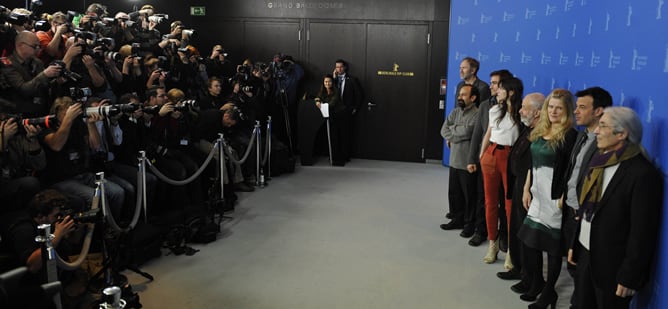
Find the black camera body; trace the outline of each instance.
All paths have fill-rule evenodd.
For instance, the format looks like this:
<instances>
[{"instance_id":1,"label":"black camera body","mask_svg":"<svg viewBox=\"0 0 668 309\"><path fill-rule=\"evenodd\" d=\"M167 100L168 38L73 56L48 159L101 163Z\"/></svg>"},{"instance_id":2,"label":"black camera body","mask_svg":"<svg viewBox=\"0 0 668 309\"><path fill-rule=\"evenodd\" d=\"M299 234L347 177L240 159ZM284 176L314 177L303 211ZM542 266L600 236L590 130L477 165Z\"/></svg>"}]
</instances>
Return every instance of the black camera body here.
<instances>
[{"instance_id":1,"label":"black camera body","mask_svg":"<svg viewBox=\"0 0 668 309\"><path fill-rule=\"evenodd\" d=\"M71 87L69 88L70 96L75 102L80 102L85 101L88 97L92 96L92 91L90 88L86 87L82 88L76 87Z\"/></svg>"},{"instance_id":2,"label":"black camera body","mask_svg":"<svg viewBox=\"0 0 668 309\"><path fill-rule=\"evenodd\" d=\"M75 212L71 209L67 209L62 211L60 216L59 221L62 221L65 217L69 215L72 220L76 223L97 223L102 222L102 213L100 208L91 209L86 211L79 212Z\"/></svg>"},{"instance_id":3,"label":"black camera body","mask_svg":"<svg viewBox=\"0 0 668 309\"><path fill-rule=\"evenodd\" d=\"M82 78L82 76L74 72L73 72L66 68L66 64L61 60L55 60L50 64L54 64L60 67L61 71L59 77L64 77L76 83L77 82Z\"/></svg>"}]
</instances>

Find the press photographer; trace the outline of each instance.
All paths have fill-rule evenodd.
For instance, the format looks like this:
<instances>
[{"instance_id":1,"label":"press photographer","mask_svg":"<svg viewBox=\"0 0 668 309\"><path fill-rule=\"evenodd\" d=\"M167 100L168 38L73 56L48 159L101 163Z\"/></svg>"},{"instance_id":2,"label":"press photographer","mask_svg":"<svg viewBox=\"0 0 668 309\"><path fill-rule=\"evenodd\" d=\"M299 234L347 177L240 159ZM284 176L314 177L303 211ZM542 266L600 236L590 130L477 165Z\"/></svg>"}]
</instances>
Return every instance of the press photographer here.
<instances>
[{"instance_id":1,"label":"press photographer","mask_svg":"<svg viewBox=\"0 0 668 309\"><path fill-rule=\"evenodd\" d=\"M55 60L60 60L64 57L66 50L65 44L66 40L74 34L74 29L67 19L67 16L63 13L59 11L54 13L51 17L51 22L44 20L50 26L48 31L37 31L36 34L39 40L41 48L36 56L44 63L50 63Z\"/></svg>"},{"instance_id":2,"label":"press photographer","mask_svg":"<svg viewBox=\"0 0 668 309\"><path fill-rule=\"evenodd\" d=\"M25 206L29 199L40 190L40 181L32 175L46 167L46 158L41 146L35 137L41 131L42 127L47 127L55 125L55 116L50 116L33 119L24 119L17 115L6 114L3 108L0 112L0 166L2 173L0 180L0 213L21 209Z\"/></svg>"},{"instance_id":3,"label":"press photographer","mask_svg":"<svg viewBox=\"0 0 668 309\"><path fill-rule=\"evenodd\" d=\"M54 237L51 241L60 256L69 256L75 251L71 249L80 244L79 240L72 237L77 229L84 226L76 223L70 216L62 216L62 210L83 206L74 204L63 194L57 190L49 189L37 193L30 201L27 207L18 212L5 216L1 224L2 230L2 252L11 256L13 267L26 266L30 273L23 278L22 284L28 286L38 286L46 281L46 271L43 258L44 254L36 238L39 234L38 225L49 224ZM64 287L61 296L64 308L74 308L91 304L94 299L85 290L85 286L73 272L58 269L58 278ZM29 299L14 300L15 303L21 303L22 308L32 308L39 300ZM36 293L32 298L40 296Z\"/></svg>"},{"instance_id":4,"label":"press photographer","mask_svg":"<svg viewBox=\"0 0 668 309\"><path fill-rule=\"evenodd\" d=\"M144 119L150 119L150 136L148 140L147 151L150 158L155 160L155 166L171 179L182 180L195 174L199 167L189 154L192 148L191 129L191 121L189 117L189 107L184 107L180 103L185 96L182 90L172 88L167 95L162 87L153 87L147 91L148 100L145 105ZM199 206L203 204L203 189L198 176L194 181L184 186L170 186L166 192L169 192L167 199L160 204L175 209L182 209L192 206ZM156 106L160 109L157 115L151 115L146 112L146 108Z\"/></svg>"},{"instance_id":5,"label":"press photographer","mask_svg":"<svg viewBox=\"0 0 668 309\"><path fill-rule=\"evenodd\" d=\"M83 199L87 205L91 205L96 184L95 173L100 171L92 169L91 163L92 155L100 151L103 143L97 130L96 123L105 118L97 113L89 113L84 117L84 109L81 102L75 102L69 97L59 97L54 102L50 112L56 115L60 123L58 129L44 129L39 135L39 139L45 147L47 162L47 167L41 177L43 183L68 194ZM116 218L120 218L122 208L125 196L125 192L123 188L111 180L107 180L105 184L105 195L112 214Z\"/></svg>"},{"instance_id":6,"label":"press photographer","mask_svg":"<svg viewBox=\"0 0 668 309\"><path fill-rule=\"evenodd\" d=\"M0 59L0 70L6 83L3 87L2 92L4 97L15 104L15 108L14 112L22 114L26 116L41 116L46 115L49 110L49 91L50 83L57 77L61 75L61 69L59 65L52 64L45 68L43 63L36 58L37 52L40 48L40 44L36 35L32 32L27 31L23 31L17 34L14 52L10 57Z\"/></svg>"}]
</instances>

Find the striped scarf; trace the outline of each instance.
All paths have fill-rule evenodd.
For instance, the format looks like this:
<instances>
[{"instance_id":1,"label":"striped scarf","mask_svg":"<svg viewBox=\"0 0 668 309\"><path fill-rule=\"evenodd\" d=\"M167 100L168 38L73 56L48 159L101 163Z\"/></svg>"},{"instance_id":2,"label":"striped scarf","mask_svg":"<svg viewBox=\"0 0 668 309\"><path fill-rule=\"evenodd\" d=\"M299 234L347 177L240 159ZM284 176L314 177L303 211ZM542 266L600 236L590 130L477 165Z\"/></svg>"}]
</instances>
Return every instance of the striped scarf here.
<instances>
[{"instance_id":1,"label":"striped scarf","mask_svg":"<svg viewBox=\"0 0 668 309\"><path fill-rule=\"evenodd\" d=\"M641 149L637 144L625 143L619 150L604 153L599 150L592 158L588 167L589 172L584 180L579 202L581 206L577 213L580 218L584 213L584 219L590 223L597 205L600 201L602 197L603 177L603 172L605 168L618 164L623 161L630 159L641 153Z\"/></svg>"}]
</instances>

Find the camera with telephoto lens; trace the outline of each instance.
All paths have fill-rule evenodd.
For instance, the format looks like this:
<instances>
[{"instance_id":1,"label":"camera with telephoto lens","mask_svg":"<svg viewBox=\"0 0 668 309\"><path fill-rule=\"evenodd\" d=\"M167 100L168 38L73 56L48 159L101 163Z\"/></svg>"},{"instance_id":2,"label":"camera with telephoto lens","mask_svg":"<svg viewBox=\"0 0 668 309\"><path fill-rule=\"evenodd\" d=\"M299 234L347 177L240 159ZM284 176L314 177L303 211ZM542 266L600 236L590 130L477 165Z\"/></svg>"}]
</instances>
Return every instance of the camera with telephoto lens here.
<instances>
[{"instance_id":1,"label":"camera with telephoto lens","mask_svg":"<svg viewBox=\"0 0 668 309\"><path fill-rule=\"evenodd\" d=\"M66 209L61 211L60 216L59 214L58 222L61 222L66 216L70 216L71 219L76 223L97 223L102 222L102 213L100 208L96 208L85 211L80 212L76 212L70 209Z\"/></svg>"},{"instance_id":2,"label":"camera with telephoto lens","mask_svg":"<svg viewBox=\"0 0 668 309\"><path fill-rule=\"evenodd\" d=\"M146 114L153 115L157 115L159 112L161 106L155 105L153 106L145 106L141 108L142 112Z\"/></svg>"},{"instance_id":3,"label":"camera with telephoto lens","mask_svg":"<svg viewBox=\"0 0 668 309\"><path fill-rule=\"evenodd\" d=\"M148 19L149 21L154 23L159 24L163 21L169 19L169 16L166 14L154 14L148 17Z\"/></svg>"},{"instance_id":4,"label":"camera with telephoto lens","mask_svg":"<svg viewBox=\"0 0 668 309\"><path fill-rule=\"evenodd\" d=\"M4 114L0 113L0 120L8 120L13 119L18 124L17 128L19 133L25 133L24 125L31 125L43 128L54 128L58 127L59 123L57 119L56 115L49 115L41 117L29 118L25 118L19 114Z\"/></svg>"},{"instance_id":5,"label":"camera with telephoto lens","mask_svg":"<svg viewBox=\"0 0 668 309\"><path fill-rule=\"evenodd\" d=\"M69 88L70 96L75 102L80 102L85 101L88 97L92 96L92 91L90 88L86 87L82 88L76 87L71 87Z\"/></svg>"},{"instance_id":6,"label":"camera with telephoto lens","mask_svg":"<svg viewBox=\"0 0 668 309\"><path fill-rule=\"evenodd\" d=\"M190 39L195 39L197 36L197 32L193 29L183 29L182 32L184 34Z\"/></svg>"},{"instance_id":7,"label":"camera with telephoto lens","mask_svg":"<svg viewBox=\"0 0 668 309\"><path fill-rule=\"evenodd\" d=\"M116 104L114 105L106 105L94 107L87 107L84 111L84 118L93 113L96 113L102 116L107 117L112 117L117 115L121 113L130 113L135 111L139 107L134 104Z\"/></svg>"},{"instance_id":8,"label":"camera with telephoto lens","mask_svg":"<svg viewBox=\"0 0 668 309\"><path fill-rule=\"evenodd\" d=\"M199 106L196 100L182 100L175 104L174 109L175 111L179 111L181 112L186 111L190 109L197 109Z\"/></svg>"}]
</instances>

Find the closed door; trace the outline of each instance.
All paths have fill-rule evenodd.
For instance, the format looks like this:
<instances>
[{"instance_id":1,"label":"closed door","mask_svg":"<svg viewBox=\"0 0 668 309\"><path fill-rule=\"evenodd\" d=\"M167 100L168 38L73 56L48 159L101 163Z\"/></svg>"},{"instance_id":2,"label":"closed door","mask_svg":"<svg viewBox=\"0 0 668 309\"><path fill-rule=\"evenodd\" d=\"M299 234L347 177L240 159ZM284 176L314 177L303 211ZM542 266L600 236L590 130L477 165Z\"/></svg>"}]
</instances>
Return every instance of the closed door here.
<instances>
[{"instance_id":1,"label":"closed door","mask_svg":"<svg viewBox=\"0 0 668 309\"><path fill-rule=\"evenodd\" d=\"M424 162L424 155L427 97L428 59L428 25L382 24L369 24L367 28L366 61L366 74L363 85L367 99L356 117L357 151L356 156L362 158L401 161Z\"/></svg>"}]
</instances>

